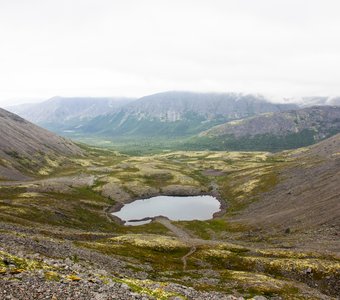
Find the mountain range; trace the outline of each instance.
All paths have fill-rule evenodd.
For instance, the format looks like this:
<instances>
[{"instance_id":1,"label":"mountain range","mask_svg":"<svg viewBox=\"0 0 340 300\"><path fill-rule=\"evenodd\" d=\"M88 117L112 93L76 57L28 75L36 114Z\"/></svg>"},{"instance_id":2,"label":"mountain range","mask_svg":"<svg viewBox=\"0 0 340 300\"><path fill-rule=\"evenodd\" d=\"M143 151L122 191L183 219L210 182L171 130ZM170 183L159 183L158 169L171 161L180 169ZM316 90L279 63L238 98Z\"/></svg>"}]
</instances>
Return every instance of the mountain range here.
<instances>
[{"instance_id":1,"label":"mountain range","mask_svg":"<svg viewBox=\"0 0 340 300\"><path fill-rule=\"evenodd\" d=\"M74 126L76 127L94 118L99 115L104 115L114 111L124 105L135 99L131 98L120 98L98 97L94 98L90 97L63 97L57 96L40 103L32 103L6 107L7 110L19 115L24 118L38 125L53 131L60 131L67 130L67 128Z\"/></svg>"},{"instance_id":2,"label":"mountain range","mask_svg":"<svg viewBox=\"0 0 340 300\"><path fill-rule=\"evenodd\" d=\"M229 93L198 93L173 91L154 94L137 99L127 98L71 98L55 97L41 103L29 104L9 107L8 109L38 125L65 136L88 142L89 138L95 141L102 140L108 140L114 143L121 140L128 141L142 141L149 138L154 141L165 140L186 140L176 148L191 149L242 150L265 150L274 151L299 147L309 145L339 132L339 110L340 98L334 97L307 97L296 100L299 104L291 103L292 99L286 99L281 103L274 103L260 95ZM310 108L316 104L320 106Z\"/></svg>"},{"instance_id":3,"label":"mountain range","mask_svg":"<svg viewBox=\"0 0 340 300\"><path fill-rule=\"evenodd\" d=\"M288 111L262 114L252 117L226 123L212 128L199 134L195 141L196 144L209 145L219 150L257 150L276 151L285 149L296 148L310 145L340 132L340 107L332 106L314 106L301 109Z\"/></svg>"},{"instance_id":4,"label":"mountain range","mask_svg":"<svg viewBox=\"0 0 340 300\"><path fill-rule=\"evenodd\" d=\"M0 298L22 299L59 298L79 299L79 295L89 299L132 299L172 299L181 298L206 299L335 299L339 293L339 200L340 134L335 135L312 146L278 153L259 152L197 151L177 151L145 156L131 156L107 149L79 146L31 123L14 114L0 109L0 277ZM125 226L110 216L112 212L133 201L161 195L203 195L218 197L222 209L209 220L172 221L162 216L154 217L151 223L138 226ZM340 121L337 116L339 108L326 106L263 114L238 121L250 134L256 134L257 130L248 124L254 119L269 119L262 129L270 125L271 132L284 136L293 128L298 131L312 128L320 139ZM231 123L213 128L203 134L219 134L232 129ZM195 203L186 209L196 210ZM283 122L284 127L276 126Z\"/></svg>"},{"instance_id":5,"label":"mountain range","mask_svg":"<svg viewBox=\"0 0 340 300\"><path fill-rule=\"evenodd\" d=\"M215 125L231 120L239 119L266 112L272 112L291 109L296 106L289 104L273 104L261 96L237 94L221 94L209 93L203 94L187 92L165 92L141 98L124 106L115 112L104 116L98 116L79 129L84 133L94 133L97 135L101 135L113 137L127 136L136 137L176 137L187 136L198 133Z\"/></svg>"},{"instance_id":6,"label":"mountain range","mask_svg":"<svg viewBox=\"0 0 340 300\"><path fill-rule=\"evenodd\" d=\"M93 134L112 137L127 136L183 136L193 134L228 121L247 117L266 112L274 112L297 108L296 104L274 104L260 95L247 95L232 93L219 94L213 93L169 92L164 92L140 98L135 100L128 98L124 99L98 98L70 98L54 97L42 103L14 106L7 109L39 125L59 133L68 133Z\"/></svg>"}]
</instances>

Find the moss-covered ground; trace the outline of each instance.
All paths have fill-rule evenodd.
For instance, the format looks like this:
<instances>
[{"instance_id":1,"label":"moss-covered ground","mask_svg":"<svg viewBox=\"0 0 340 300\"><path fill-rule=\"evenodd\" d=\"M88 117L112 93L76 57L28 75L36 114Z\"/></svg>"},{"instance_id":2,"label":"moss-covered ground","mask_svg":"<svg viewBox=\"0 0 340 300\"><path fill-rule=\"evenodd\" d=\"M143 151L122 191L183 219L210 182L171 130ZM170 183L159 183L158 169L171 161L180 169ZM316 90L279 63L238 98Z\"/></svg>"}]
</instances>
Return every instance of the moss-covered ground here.
<instances>
[{"instance_id":1,"label":"moss-covered ground","mask_svg":"<svg viewBox=\"0 0 340 300\"><path fill-rule=\"evenodd\" d=\"M0 219L2 223L15 224L30 228L45 236L60 239L70 239L77 247L89 249L126 261L132 261L131 268L139 271L139 266L146 263L153 267L147 271L148 279L163 282L175 282L193 286L203 290L222 290L227 292L238 291L250 297L256 294L271 296L279 295L286 299L319 299L316 292L335 296L334 283L340 281L339 275L340 265L337 257L316 252L312 253L275 248L264 239L254 242L255 229L246 224L233 222L230 218L259 199L261 193L269 191L279 182L281 169L293 163L287 155L274 156L264 152L245 152L181 151L142 156L130 156L95 148L86 148L88 155L73 159L63 166L50 160L48 173L38 172L36 180L16 183L0 182ZM161 224L156 222L140 226L123 226L113 221L108 214L108 208L138 199L163 194L214 194L226 207L226 212L213 220L176 222L175 225L184 230L196 241L196 249L187 259L187 268L183 270L183 257L192 249L191 241L183 241ZM44 268L32 262L18 262L18 268ZM0 273L7 268L2 262L5 254L0 251ZM144 283L126 282L139 290ZM252 239L246 239L250 231ZM54 277L54 272L47 276Z\"/></svg>"}]
</instances>

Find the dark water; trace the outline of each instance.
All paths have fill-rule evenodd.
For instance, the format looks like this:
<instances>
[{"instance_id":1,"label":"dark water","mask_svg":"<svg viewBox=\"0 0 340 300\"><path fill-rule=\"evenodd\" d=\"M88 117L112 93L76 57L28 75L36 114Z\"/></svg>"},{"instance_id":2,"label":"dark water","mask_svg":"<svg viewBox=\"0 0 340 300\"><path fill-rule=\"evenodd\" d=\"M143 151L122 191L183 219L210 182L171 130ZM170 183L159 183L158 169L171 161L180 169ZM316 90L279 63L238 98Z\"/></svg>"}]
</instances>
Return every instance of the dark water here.
<instances>
[{"instance_id":1,"label":"dark water","mask_svg":"<svg viewBox=\"0 0 340 300\"><path fill-rule=\"evenodd\" d=\"M114 215L120 218L121 220L126 221L125 225L142 225L151 222L151 220L146 220L135 222L131 222L131 220L141 220L148 217L163 216L175 221L186 220L207 220L212 218L214 213L220 211L220 204L218 200L211 196L206 195L202 196L187 196L183 197L173 196L159 196L147 199L137 200L122 207L120 211L112 213Z\"/></svg>"}]
</instances>

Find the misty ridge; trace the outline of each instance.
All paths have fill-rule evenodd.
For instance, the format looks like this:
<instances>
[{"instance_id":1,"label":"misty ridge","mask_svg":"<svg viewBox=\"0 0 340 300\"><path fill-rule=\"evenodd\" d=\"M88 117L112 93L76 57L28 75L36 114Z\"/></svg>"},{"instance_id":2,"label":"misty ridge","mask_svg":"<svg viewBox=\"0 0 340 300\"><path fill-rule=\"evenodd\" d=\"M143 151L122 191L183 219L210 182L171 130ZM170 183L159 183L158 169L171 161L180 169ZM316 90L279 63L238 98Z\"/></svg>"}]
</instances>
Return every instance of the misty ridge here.
<instances>
[{"instance_id":1,"label":"misty ridge","mask_svg":"<svg viewBox=\"0 0 340 300\"><path fill-rule=\"evenodd\" d=\"M38 125L62 135L87 143L98 145L105 143L119 148L130 148L125 145L130 144L132 148L135 141L146 145L150 143L158 148L164 148L188 150L192 149L237 150L259 150L276 151L310 145L339 132L339 124L337 120L340 111L335 107L340 104L340 97L307 97L300 99L285 99L281 103L272 101L260 95L236 93L200 93L173 91L154 94L137 99L131 98L81 98L54 97L41 103L25 104L9 107L9 110ZM329 118L329 112L333 112L333 116ZM308 107L321 107L315 110ZM229 130L219 130L224 127Z\"/></svg>"}]
</instances>

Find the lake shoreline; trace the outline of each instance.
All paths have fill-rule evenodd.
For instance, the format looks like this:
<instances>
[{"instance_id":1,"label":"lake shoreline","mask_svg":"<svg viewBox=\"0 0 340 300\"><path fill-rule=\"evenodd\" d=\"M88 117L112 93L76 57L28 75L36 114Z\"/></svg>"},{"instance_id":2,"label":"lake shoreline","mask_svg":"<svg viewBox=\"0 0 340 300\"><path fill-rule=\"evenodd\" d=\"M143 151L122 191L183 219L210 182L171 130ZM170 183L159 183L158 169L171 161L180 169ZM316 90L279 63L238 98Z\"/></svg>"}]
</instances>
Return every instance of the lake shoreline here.
<instances>
[{"instance_id":1,"label":"lake shoreline","mask_svg":"<svg viewBox=\"0 0 340 300\"><path fill-rule=\"evenodd\" d=\"M171 220L172 219L165 215L149 216L144 217L140 218L134 218L125 221L112 213L118 212L126 205L130 204L136 201L143 200L148 200L153 198L162 196L165 197L184 197L182 198L189 197L207 196L215 198L213 199L219 202L219 206L218 211L214 212L211 217L201 221L214 219L222 216L225 214L227 206L224 200L221 199L219 193L213 187L213 191L209 193L205 192L193 193L187 194L189 193L178 194L177 192L173 193L150 195L150 197L142 198L134 198L136 197L130 199L124 203L117 203L114 205L107 208L106 212L111 220L121 225L125 225L128 222L140 222L149 220L153 221L157 217L162 216ZM138 226L134 225L128 224L131 226ZM196 220L195 218L191 220ZM177 220L180 221L182 220ZM142 225L144 224L139 224Z\"/></svg>"}]
</instances>

